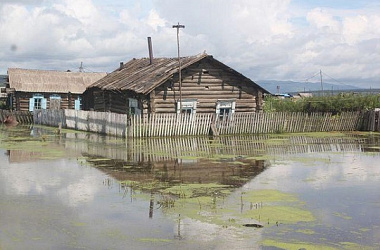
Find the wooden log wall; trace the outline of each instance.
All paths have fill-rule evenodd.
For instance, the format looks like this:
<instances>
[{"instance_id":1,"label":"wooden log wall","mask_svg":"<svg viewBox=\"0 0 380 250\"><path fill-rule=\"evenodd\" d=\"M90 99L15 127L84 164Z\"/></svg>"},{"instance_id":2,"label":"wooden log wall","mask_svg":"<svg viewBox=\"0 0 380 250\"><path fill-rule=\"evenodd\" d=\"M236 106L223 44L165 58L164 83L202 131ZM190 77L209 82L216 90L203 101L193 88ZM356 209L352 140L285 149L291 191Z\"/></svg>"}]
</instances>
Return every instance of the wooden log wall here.
<instances>
[{"instance_id":1,"label":"wooden log wall","mask_svg":"<svg viewBox=\"0 0 380 250\"><path fill-rule=\"evenodd\" d=\"M129 110L129 98L137 99L138 103L138 107L142 112L144 114L148 114L149 108L148 102L149 96L139 95L130 91L116 91L118 90L113 91L96 89L97 90L90 90L86 91L86 101L85 110L92 110L102 112L112 112L122 114L128 114Z\"/></svg>"},{"instance_id":2,"label":"wooden log wall","mask_svg":"<svg viewBox=\"0 0 380 250\"><path fill-rule=\"evenodd\" d=\"M105 101L107 100L104 95L104 91L98 90L94 91L93 90L94 106L94 110L100 112L105 112L108 106L108 102Z\"/></svg>"},{"instance_id":3,"label":"wooden log wall","mask_svg":"<svg viewBox=\"0 0 380 250\"><path fill-rule=\"evenodd\" d=\"M263 99L258 97L259 93L259 89L245 79L224 69L211 64L210 62L204 61L202 63L188 67L182 72L182 100L189 99L197 99L197 113L214 113L216 110L216 104L217 100L236 99L236 112L252 112L256 111L257 101ZM154 90L154 99L151 97L151 104L154 108L154 112L159 113L176 113L176 102L180 99L179 83L178 79L171 79Z\"/></svg>"},{"instance_id":4,"label":"wooden log wall","mask_svg":"<svg viewBox=\"0 0 380 250\"><path fill-rule=\"evenodd\" d=\"M16 111L29 111L29 99L33 97L33 93L16 92L14 95L13 102L13 107L14 107ZM75 100L77 100L81 95L77 94L67 93L55 93L61 97L60 105L60 109L74 109L75 105ZM47 101L47 109L49 109L53 106L50 103L50 96L54 93L41 93L43 96Z\"/></svg>"}]
</instances>

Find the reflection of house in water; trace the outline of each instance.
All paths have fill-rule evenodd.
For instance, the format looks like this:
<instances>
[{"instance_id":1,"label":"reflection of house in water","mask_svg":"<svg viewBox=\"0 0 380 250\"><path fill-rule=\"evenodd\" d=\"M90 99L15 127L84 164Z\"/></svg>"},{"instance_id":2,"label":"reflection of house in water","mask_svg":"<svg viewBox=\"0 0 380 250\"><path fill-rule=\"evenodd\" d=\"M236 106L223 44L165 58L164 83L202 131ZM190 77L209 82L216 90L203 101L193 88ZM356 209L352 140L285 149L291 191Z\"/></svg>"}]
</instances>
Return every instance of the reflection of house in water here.
<instances>
[{"instance_id":1,"label":"reflection of house in water","mask_svg":"<svg viewBox=\"0 0 380 250\"><path fill-rule=\"evenodd\" d=\"M75 150L83 153L93 165L119 180L146 181L162 181L186 183L218 183L236 185L242 185L264 170L267 164L265 160L257 160L252 157L261 155L260 148L254 145L258 143L250 140L243 140L241 136L239 141L231 137L225 138L221 137L217 139L211 140L207 137L177 138L154 138L147 140L131 140L123 141L108 137L102 137L92 134L88 135L76 134L72 134L77 139L69 146L70 140L66 140L66 147L75 147Z\"/></svg>"},{"instance_id":2,"label":"reflection of house in water","mask_svg":"<svg viewBox=\"0 0 380 250\"><path fill-rule=\"evenodd\" d=\"M76 157L80 155L80 151L79 153L64 147L61 142L63 136L59 136L51 129L47 130L42 127L33 127L19 126L17 127L3 130L0 126L0 133L3 133L7 136L3 140L5 144L10 143L10 148L14 148L16 149L7 150L5 154L7 155L9 163L20 163L38 161L42 159L50 159L72 157Z\"/></svg>"},{"instance_id":3,"label":"reflection of house in water","mask_svg":"<svg viewBox=\"0 0 380 250\"><path fill-rule=\"evenodd\" d=\"M42 157L42 152L34 152L18 150L7 150L6 154L7 154L9 162L12 163L30 162L38 160L38 158Z\"/></svg>"},{"instance_id":4,"label":"reflection of house in water","mask_svg":"<svg viewBox=\"0 0 380 250\"><path fill-rule=\"evenodd\" d=\"M149 181L158 181L174 183L216 183L228 185L241 186L264 170L266 166L264 160L258 160L242 161L237 164L234 162L213 161L201 159L193 162L181 163L176 160L171 160L156 162L141 162L133 164L122 161L100 161L94 156L87 155L89 162L104 172L121 181L126 180L144 182Z\"/></svg>"},{"instance_id":5,"label":"reflection of house in water","mask_svg":"<svg viewBox=\"0 0 380 250\"><path fill-rule=\"evenodd\" d=\"M252 142L243 140L238 142L230 138L219 138L216 140L210 140L206 137L199 138L165 138L145 140L127 141L127 149L115 146L112 151L107 146L97 147L88 148L87 153L83 153L91 164L115 178L119 180L125 180L145 182L148 181L160 181L176 183L215 183L239 186L243 185L264 170L268 162L263 160L256 160L253 156L258 156L257 147L252 147Z\"/></svg>"},{"instance_id":6,"label":"reflection of house in water","mask_svg":"<svg viewBox=\"0 0 380 250\"><path fill-rule=\"evenodd\" d=\"M173 138L159 138L128 140L120 140L110 137L104 137L93 134L68 134L67 139L71 137L76 140L66 140L66 147L73 147L87 157L90 163L119 180L146 181L167 181L185 183L217 183L242 185L264 170L269 163L268 159L264 162L262 155L270 158L292 154L322 152L339 152L343 151L358 152L364 151L365 139L361 137L321 137L261 135L237 136L220 137L212 139L205 137Z\"/></svg>"}]
</instances>

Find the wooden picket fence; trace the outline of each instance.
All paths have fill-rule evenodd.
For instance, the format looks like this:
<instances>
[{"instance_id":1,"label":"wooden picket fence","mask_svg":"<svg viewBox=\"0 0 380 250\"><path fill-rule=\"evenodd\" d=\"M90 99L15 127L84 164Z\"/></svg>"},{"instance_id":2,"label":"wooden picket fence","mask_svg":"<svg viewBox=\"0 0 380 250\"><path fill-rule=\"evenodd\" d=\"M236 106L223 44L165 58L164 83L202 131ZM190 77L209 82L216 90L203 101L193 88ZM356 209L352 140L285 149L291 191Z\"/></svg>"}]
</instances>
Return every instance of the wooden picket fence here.
<instances>
[{"instance_id":1,"label":"wooden picket fence","mask_svg":"<svg viewBox=\"0 0 380 250\"><path fill-rule=\"evenodd\" d=\"M138 116L132 116L128 129L127 133L129 137L153 137L170 136L193 135L205 135L209 134L209 130L215 115L211 114L201 114L181 114L183 115L175 114L158 114Z\"/></svg>"},{"instance_id":2,"label":"wooden picket fence","mask_svg":"<svg viewBox=\"0 0 380 250\"><path fill-rule=\"evenodd\" d=\"M208 135L211 133L215 135L242 134L292 133L303 132L349 131L357 130L363 117L360 112L346 112L334 116L329 113L257 113L236 113L221 118L215 114L157 114L128 116L124 114L119 114L107 112L83 111L69 110L38 110L34 112L34 123L52 126L56 126L63 125L61 127L123 137L130 137L134 138L143 137L164 137L198 135Z\"/></svg>"},{"instance_id":3,"label":"wooden picket fence","mask_svg":"<svg viewBox=\"0 0 380 250\"><path fill-rule=\"evenodd\" d=\"M33 122L33 115L31 112L27 111L14 111L4 110L0 110L0 123L3 123L6 117L11 116L13 116L16 120L17 121L22 124L32 124Z\"/></svg>"},{"instance_id":4,"label":"wooden picket fence","mask_svg":"<svg viewBox=\"0 0 380 250\"><path fill-rule=\"evenodd\" d=\"M380 110L378 109L375 110L363 112L360 126L360 130L367 131L380 132Z\"/></svg>"},{"instance_id":5,"label":"wooden picket fence","mask_svg":"<svg viewBox=\"0 0 380 250\"><path fill-rule=\"evenodd\" d=\"M64 128L98 133L122 137L126 137L126 131L128 122L127 115L108 112L82 111L73 110L69 109L63 110L38 110L34 111L34 123L44 125L57 127L61 125Z\"/></svg>"},{"instance_id":6,"label":"wooden picket fence","mask_svg":"<svg viewBox=\"0 0 380 250\"><path fill-rule=\"evenodd\" d=\"M237 113L233 115L216 121L216 127L220 134L255 134L278 133L318 132L335 131L352 131L357 129L360 118L360 112L347 112L334 116L330 113L301 113L279 112L274 113Z\"/></svg>"}]
</instances>

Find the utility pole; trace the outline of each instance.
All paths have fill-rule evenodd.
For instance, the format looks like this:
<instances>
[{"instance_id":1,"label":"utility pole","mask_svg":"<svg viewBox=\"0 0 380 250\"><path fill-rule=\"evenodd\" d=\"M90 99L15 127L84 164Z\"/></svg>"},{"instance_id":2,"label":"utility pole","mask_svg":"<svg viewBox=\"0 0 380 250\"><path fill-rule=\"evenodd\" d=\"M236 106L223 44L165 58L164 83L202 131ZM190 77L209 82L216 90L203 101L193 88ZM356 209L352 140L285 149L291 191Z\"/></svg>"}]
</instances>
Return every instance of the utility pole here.
<instances>
[{"instance_id":1,"label":"utility pole","mask_svg":"<svg viewBox=\"0 0 380 250\"><path fill-rule=\"evenodd\" d=\"M83 72L83 63L82 61L79 68L79 72Z\"/></svg>"},{"instance_id":2,"label":"utility pole","mask_svg":"<svg viewBox=\"0 0 380 250\"><path fill-rule=\"evenodd\" d=\"M321 95L324 96L323 87L322 73L321 69L320 71L320 75L321 89Z\"/></svg>"},{"instance_id":3,"label":"utility pole","mask_svg":"<svg viewBox=\"0 0 380 250\"><path fill-rule=\"evenodd\" d=\"M180 50L179 37L179 29L181 28L185 28L185 26L184 25L180 25L178 21L178 23L177 25L173 25L172 27L177 29L177 41L178 55L179 73L179 82L180 100L180 113L182 113L182 92L181 87L182 89L181 68Z\"/></svg>"}]
</instances>

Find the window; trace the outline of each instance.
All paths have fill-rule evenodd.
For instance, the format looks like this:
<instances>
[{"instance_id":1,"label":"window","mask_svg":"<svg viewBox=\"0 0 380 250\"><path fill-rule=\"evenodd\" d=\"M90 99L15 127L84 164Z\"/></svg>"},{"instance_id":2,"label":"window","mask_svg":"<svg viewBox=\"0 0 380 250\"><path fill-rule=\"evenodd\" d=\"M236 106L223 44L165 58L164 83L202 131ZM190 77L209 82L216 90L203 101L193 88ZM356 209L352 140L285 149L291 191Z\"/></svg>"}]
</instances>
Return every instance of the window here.
<instances>
[{"instance_id":1,"label":"window","mask_svg":"<svg viewBox=\"0 0 380 250\"><path fill-rule=\"evenodd\" d=\"M34 109L41 109L42 105L41 106L42 102L42 99L40 98L35 98L34 101Z\"/></svg>"},{"instance_id":2,"label":"window","mask_svg":"<svg viewBox=\"0 0 380 250\"><path fill-rule=\"evenodd\" d=\"M219 115L223 117L223 116L227 116L230 112L231 110L231 108L220 108Z\"/></svg>"},{"instance_id":3,"label":"window","mask_svg":"<svg viewBox=\"0 0 380 250\"><path fill-rule=\"evenodd\" d=\"M196 112L197 104L197 100L195 99L185 99L187 100L182 100L182 109L180 112L181 107L181 103L179 100L177 103L177 113L188 114L195 114Z\"/></svg>"},{"instance_id":4,"label":"window","mask_svg":"<svg viewBox=\"0 0 380 250\"><path fill-rule=\"evenodd\" d=\"M234 100L218 100L216 106L216 113L219 117L221 119L228 117L229 114L233 114L235 111L236 101Z\"/></svg>"},{"instance_id":5,"label":"window","mask_svg":"<svg viewBox=\"0 0 380 250\"><path fill-rule=\"evenodd\" d=\"M61 99L60 95L54 94L50 96L50 100L49 107L51 109L60 109L61 107Z\"/></svg>"},{"instance_id":6,"label":"window","mask_svg":"<svg viewBox=\"0 0 380 250\"><path fill-rule=\"evenodd\" d=\"M33 111L39 109L46 109L47 107L47 99L45 99L43 95L39 94L34 94L32 98L29 99L29 111Z\"/></svg>"},{"instance_id":7,"label":"window","mask_svg":"<svg viewBox=\"0 0 380 250\"><path fill-rule=\"evenodd\" d=\"M141 115L141 109L139 109L138 104L138 103L137 99L131 98L129 98L129 104L128 102L129 108L129 114L134 115Z\"/></svg>"},{"instance_id":8,"label":"window","mask_svg":"<svg viewBox=\"0 0 380 250\"><path fill-rule=\"evenodd\" d=\"M1 87L0 90L0 98L6 98L7 96L6 88L5 87Z\"/></svg>"}]
</instances>

